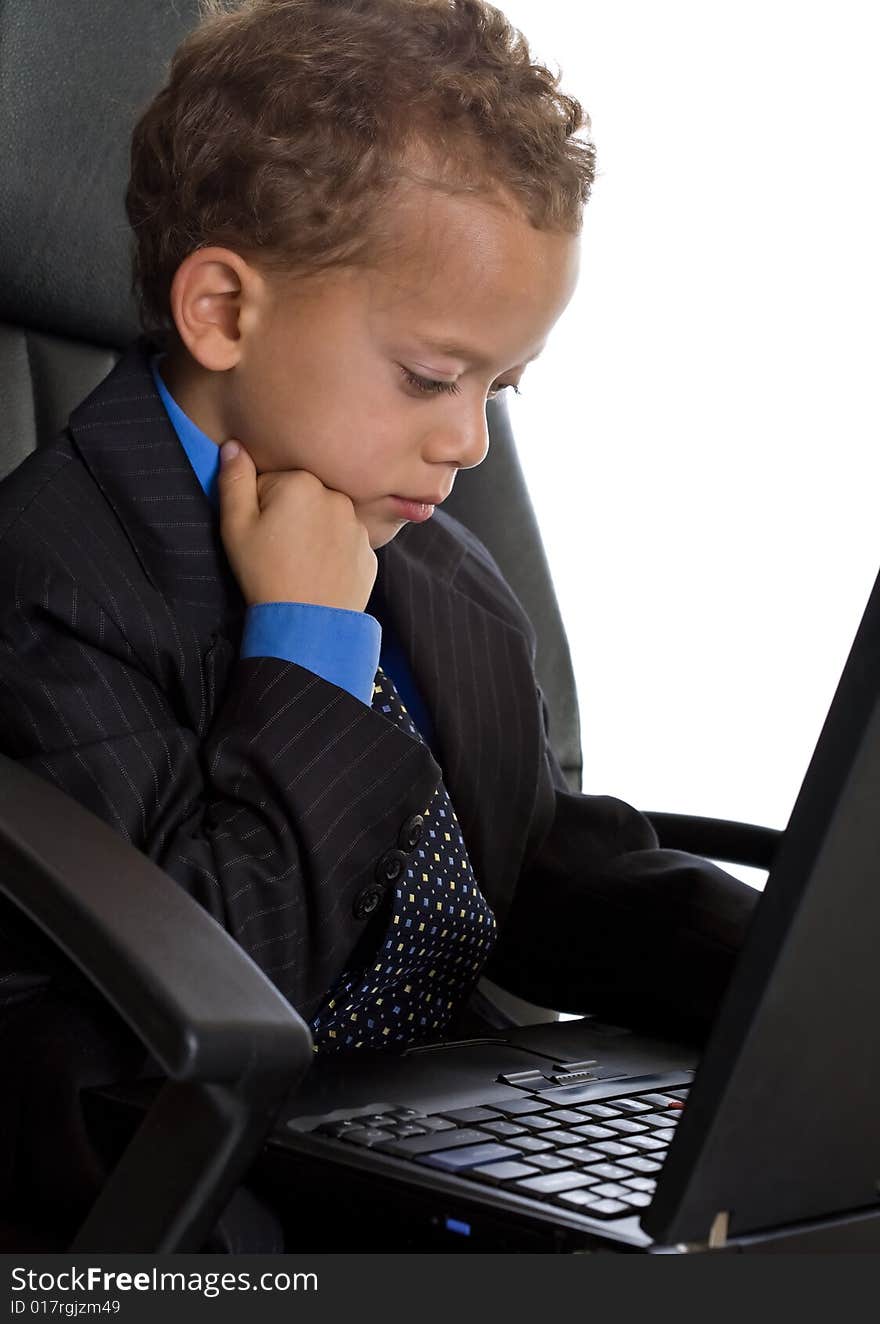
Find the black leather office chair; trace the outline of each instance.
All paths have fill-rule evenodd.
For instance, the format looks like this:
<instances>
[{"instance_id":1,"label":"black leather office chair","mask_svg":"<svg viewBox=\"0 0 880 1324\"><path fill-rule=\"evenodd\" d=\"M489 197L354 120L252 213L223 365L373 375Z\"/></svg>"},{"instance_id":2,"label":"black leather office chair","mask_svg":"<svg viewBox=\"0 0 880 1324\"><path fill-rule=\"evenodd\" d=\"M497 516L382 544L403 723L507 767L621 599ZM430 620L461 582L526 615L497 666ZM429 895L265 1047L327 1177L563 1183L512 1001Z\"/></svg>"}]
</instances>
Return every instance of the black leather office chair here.
<instances>
[{"instance_id":1,"label":"black leather office chair","mask_svg":"<svg viewBox=\"0 0 880 1324\"><path fill-rule=\"evenodd\" d=\"M170 1079L79 1233L77 1247L106 1250L198 1249L258 1149L285 1094L294 1087L311 1059L308 1031L297 1014L228 936L165 875L97 820L48 785L0 755L0 889L85 973ZM130 239L123 207L130 132L137 112L161 83L168 56L197 19L197 0L90 0L89 5L60 6L52 0L0 0L0 336L0 477L65 424L70 410L102 379L139 328L129 289ZM572 789L580 789L582 764L576 695L569 651L545 556L502 401L488 406L492 445L486 462L459 480L447 507L487 544L531 617L538 636L537 674L549 706L551 740ZM661 843L717 859L769 868L778 833L741 824L656 813ZM116 911L119 872L125 874L126 912Z\"/></svg>"}]
</instances>

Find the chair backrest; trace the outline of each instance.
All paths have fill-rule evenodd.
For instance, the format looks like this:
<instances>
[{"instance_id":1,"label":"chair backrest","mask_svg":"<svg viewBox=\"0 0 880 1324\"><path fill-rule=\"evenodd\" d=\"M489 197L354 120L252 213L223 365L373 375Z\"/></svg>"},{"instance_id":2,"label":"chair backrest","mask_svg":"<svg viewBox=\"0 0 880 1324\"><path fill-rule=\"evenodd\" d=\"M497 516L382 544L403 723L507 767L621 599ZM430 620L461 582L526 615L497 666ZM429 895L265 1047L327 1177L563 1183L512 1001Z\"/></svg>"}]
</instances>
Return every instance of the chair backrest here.
<instances>
[{"instance_id":1,"label":"chair backrest","mask_svg":"<svg viewBox=\"0 0 880 1324\"><path fill-rule=\"evenodd\" d=\"M51 439L66 423L70 411L104 377L139 329L130 283L131 239L123 205L131 130L138 113L163 82L170 54L198 19L198 0L90 0L89 5L59 5L56 0L0 0L0 249L0 478L17 465L31 449ZM491 551L534 625L538 639L536 669L550 712L551 742L572 789L580 790L582 763L578 706L569 650L542 541L518 459L505 406L498 400L489 405L490 452L482 466L461 474L446 509L473 530Z\"/></svg>"}]
</instances>

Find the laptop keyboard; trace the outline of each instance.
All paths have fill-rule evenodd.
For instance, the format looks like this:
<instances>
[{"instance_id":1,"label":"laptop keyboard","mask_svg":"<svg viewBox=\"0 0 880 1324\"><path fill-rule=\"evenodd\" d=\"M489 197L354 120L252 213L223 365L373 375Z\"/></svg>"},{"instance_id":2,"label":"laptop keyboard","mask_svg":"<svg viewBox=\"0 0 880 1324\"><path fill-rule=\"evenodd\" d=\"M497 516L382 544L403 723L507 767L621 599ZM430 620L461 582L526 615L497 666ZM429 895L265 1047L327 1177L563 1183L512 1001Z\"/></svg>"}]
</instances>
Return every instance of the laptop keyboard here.
<instances>
[{"instance_id":1,"label":"laptop keyboard","mask_svg":"<svg viewBox=\"0 0 880 1324\"><path fill-rule=\"evenodd\" d=\"M606 1220L639 1213L651 1203L659 1172L688 1095L688 1088L642 1093L562 1108L536 1094L432 1115L408 1107L394 1107L380 1114L327 1121L313 1129L319 1134L412 1161L416 1163Z\"/></svg>"}]
</instances>

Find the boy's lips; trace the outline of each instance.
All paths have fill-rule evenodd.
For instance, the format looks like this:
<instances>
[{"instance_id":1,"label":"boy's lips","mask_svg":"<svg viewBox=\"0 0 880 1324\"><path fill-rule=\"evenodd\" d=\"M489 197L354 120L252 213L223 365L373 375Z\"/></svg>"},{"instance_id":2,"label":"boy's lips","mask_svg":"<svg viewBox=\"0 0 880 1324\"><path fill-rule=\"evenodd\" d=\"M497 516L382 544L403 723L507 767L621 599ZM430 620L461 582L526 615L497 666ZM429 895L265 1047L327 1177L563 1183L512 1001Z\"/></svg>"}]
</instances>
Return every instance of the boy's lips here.
<instances>
[{"instance_id":1,"label":"boy's lips","mask_svg":"<svg viewBox=\"0 0 880 1324\"><path fill-rule=\"evenodd\" d=\"M446 498L425 501L420 499L415 499L393 496L389 498L395 503L399 513L406 520L412 522L422 522L428 519L433 515L435 505Z\"/></svg>"}]
</instances>

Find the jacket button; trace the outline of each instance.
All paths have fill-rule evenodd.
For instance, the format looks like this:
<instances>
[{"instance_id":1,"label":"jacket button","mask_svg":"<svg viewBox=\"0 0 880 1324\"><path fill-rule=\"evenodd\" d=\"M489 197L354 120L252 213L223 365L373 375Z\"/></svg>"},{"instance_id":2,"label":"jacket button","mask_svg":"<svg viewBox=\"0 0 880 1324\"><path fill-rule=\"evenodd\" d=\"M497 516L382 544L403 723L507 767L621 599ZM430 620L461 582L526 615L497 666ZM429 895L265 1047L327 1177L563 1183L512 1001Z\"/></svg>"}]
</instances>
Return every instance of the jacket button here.
<instances>
[{"instance_id":1,"label":"jacket button","mask_svg":"<svg viewBox=\"0 0 880 1324\"><path fill-rule=\"evenodd\" d=\"M358 895L353 904L353 913L355 918L359 920L365 919L375 912L381 902L384 895L384 889L375 885L371 885L364 888Z\"/></svg>"},{"instance_id":2,"label":"jacket button","mask_svg":"<svg viewBox=\"0 0 880 1324\"><path fill-rule=\"evenodd\" d=\"M385 853L381 858L376 868L375 877L379 883L384 884L396 882L401 876L408 862L406 855L400 850L392 849Z\"/></svg>"},{"instance_id":3,"label":"jacket button","mask_svg":"<svg viewBox=\"0 0 880 1324\"><path fill-rule=\"evenodd\" d=\"M412 851L422 839L424 818L419 813L408 818L401 828L398 839L398 845L402 851Z\"/></svg>"}]
</instances>

